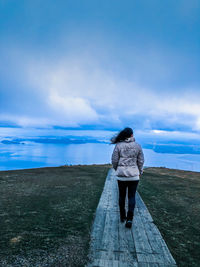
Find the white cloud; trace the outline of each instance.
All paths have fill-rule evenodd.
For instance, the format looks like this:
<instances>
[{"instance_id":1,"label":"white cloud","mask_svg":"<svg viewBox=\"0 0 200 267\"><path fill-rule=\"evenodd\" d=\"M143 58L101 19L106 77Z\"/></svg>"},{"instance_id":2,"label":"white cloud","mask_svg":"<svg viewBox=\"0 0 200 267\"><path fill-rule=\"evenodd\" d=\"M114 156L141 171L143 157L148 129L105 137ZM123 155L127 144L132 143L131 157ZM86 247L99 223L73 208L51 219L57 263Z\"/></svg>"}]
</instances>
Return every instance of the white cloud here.
<instances>
[{"instance_id":1,"label":"white cloud","mask_svg":"<svg viewBox=\"0 0 200 267\"><path fill-rule=\"evenodd\" d=\"M100 124L109 123L109 125L123 123L123 119L127 117L136 116L146 118L145 121L149 128L154 121L166 122L166 126L172 124L180 124L189 126L193 130L200 130L200 106L199 102L200 96L196 88L180 88L176 91L169 90L159 91L158 88L152 89L152 86L148 88L140 82L139 83L135 77L123 78L115 72L101 64L101 61L88 56L77 57L73 55L55 59L50 58L34 59L28 55L22 55L23 60L18 71L21 80L24 75L23 83L30 91L30 95L34 92L42 101L45 111L39 116L35 116L34 111L42 107L35 105L35 110L31 110L30 114L26 114L14 116L16 122L23 126L32 125L50 125L77 126L80 124ZM154 60L152 73L159 75L159 71L160 67L159 63L155 65ZM168 73L163 67L160 73ZM155 58L155 52L152 57ZM144 54L141 59L144 60ZM185 118L189 115L189 119ZM157 62L160 62L158 57ZM140 76L143 76L141 71ZM141 127L143 125L141 120Z\"/></svg>"},{"instance_id":2,"label":"white cloud","mask_svg":"<svg viewBox=\"0 0 200 267\"><path fill-rule=\"evenodd\" d=\"M0 121L5 121L10 122L8 121L14 122L18 125L25 127L47 127L47 126L52 124L54 122L49 118L50 119L41 117L40 118L32 116L21 115L7 114L2 113L1 115L0 113Z\"/></svg>"},{"instance_id":3,"label":"white cloud","mask_svg":"<svg viewBox=\"0 0 200 267\"><path fill-rule=\"evenodd\" d=\"M97 122L98 120L98 116L96 112L90 105L89 101L83 98L79 97L63 96L58 94L60 93L56 91L57 90L52 88L48 96L48 100L49 106L53 108L57 114L57 115L62 117L63 118L68 121L68 123L80 122L81 121L82 123L87 122L85 123L92 122Z\"/></svg>"}]
</instances>

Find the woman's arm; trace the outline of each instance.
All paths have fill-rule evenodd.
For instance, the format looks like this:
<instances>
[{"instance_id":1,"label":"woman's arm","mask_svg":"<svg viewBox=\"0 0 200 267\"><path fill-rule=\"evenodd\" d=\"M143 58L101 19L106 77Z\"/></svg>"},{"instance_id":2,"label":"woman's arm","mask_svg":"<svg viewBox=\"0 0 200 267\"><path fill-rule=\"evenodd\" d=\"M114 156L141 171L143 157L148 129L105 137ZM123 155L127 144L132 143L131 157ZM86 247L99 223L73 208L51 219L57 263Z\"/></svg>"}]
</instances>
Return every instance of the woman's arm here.
<instances>
[{"instance_id":1,"label":"woman's arm","mask_svg":"<svg viewBox=\"0 0 200 267\"><path fill-rule=\"evenodd\" d=\"M119 159L119 150L117 145L116 145L113 151L112 156L112 164L114 169L116 170L118 165Z\"/></svg>"},{"instance_id":2,"label":"woman's arm","mask_svg":"<svg viewBox=\"0 0 200 267\"><path fill-rule=\"evenodd\" d=\"M139 169L140 175L143 173L144 157L144 156L141 146L139 146L139 152L137 158L137 164Z\"/></svg>"}]
</instances>

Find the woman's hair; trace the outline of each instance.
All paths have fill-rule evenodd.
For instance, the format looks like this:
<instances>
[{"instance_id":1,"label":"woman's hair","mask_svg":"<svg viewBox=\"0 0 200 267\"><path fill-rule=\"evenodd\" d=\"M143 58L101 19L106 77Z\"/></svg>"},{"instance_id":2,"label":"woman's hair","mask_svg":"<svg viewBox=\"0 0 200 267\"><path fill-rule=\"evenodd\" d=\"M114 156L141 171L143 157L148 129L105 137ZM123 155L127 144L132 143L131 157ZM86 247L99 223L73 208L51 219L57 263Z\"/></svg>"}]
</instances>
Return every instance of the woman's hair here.
<instances>
[{"instance_id":1,"label":"woman's hair","mask_svg":"<svg viewBox=\"0 0 200 267\"><path fill-rule=\"evenodd\" d=\"M119 142L123 141L127 138L131 137L132 133L133 135L133 130L131 128L127 127L125 128L116 135L111 138L111 143L114 144L118 143Z\"/></svg>"}]
</instances>

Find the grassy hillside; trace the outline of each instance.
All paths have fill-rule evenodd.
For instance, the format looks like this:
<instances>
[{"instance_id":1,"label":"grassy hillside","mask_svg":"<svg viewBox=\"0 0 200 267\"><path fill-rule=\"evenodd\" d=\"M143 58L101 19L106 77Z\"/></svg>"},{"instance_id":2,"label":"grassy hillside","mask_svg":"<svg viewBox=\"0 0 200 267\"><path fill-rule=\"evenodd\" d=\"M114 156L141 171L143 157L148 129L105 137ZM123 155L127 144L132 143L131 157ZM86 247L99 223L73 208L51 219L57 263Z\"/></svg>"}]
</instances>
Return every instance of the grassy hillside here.
<instances>
[{"instance_id":1,"label":"grassy hillside","mask_svg":"<svg viewBox=\"0 0 200 267\"><path fill-rule=\"evenodd\" d=\"M49 266L53 267L64 266L84 266L87 260L90 236L90 230L97 205L103 188L109 165L91 165L89 166L75 166L51 168L45 168L0 172L0 194L1 198L0 205L0 266L13 267L24 266ZM179 266L200 266L200 173L182 171L163 168L147 168L142 176L139 187L139 191L172 253Z\"/></svg>"},{"instance_id":2,"label":"grassy hillside","mask_svg":"<svg viewBox=\"0 0 200 267\"><path fill-rule=\"evenodd\" d=\"M152 215L154 221L158 227L179 266L193 266L200 267L200 173L162 168L146 168L144 174L140 182L139 191L144 201Z\"/></svg>"},{"instance_id":3,"label":"grassy hillside","mask_svg":"<svg viewBox=\"0 0 200 267\"><path fill-rule=\"evenodd\" d=\"M0 194L1 198L0 205L0 266L12 267L19 266L74 266L83 266L87 261L90 229L95 211L102 191L109 166L107 165L92 165L90 166L76 166L52 168L46 168L0 172Z\"/></svg>"}]
</instances>

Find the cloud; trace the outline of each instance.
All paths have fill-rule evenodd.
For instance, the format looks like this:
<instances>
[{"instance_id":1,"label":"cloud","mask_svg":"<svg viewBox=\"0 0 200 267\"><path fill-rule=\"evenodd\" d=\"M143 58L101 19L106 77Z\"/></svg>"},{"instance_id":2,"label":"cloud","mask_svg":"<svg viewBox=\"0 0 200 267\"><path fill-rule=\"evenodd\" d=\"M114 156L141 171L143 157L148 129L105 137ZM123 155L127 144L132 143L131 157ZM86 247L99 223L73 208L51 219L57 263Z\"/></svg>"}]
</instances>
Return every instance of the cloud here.
<instances>
[{"instance_id":1,"label":"cloud","mask_svg":"<svg viewBox=\"0 0 200 267\"><path fill-rule=\"evenodd\" d=\"M67 1L61 1L58 5L52 0L42 6L34 1L21 1L17 8L6 1L1 5L2 13L0 32L1 36L0 51L1 64L0 69L0 120L13 122L23 126L47 126L56 125L65 126L96 125L114 127L121 127L129 125L139 129L160 129L200 131L200 120L199 87L200 83L199 68L199 0L139 1L128 1L126 5L111 1L99 4L94 1L82 1L81 5Z\"/></svg>"},{"instance_id":2,"label":"cloud","mask_svg":"<svg viewBox=\"0 0 200 267\"><path fill-rule=\"evenodd\" d=\"M59 95L59 92L52 88L50 91L48 98L48 102L51 109L51 107L54 109L58 116L62 116L70 125L74 124L75 122L88 123L97 123L98 121L98 115L94 109L91 106L88 100L80 97L76 97L66 96Z\"/></svg>"},{"instance_id":3,"label":"cloud","mask_svg":"<svg viewBox=\"0 0 200 267\"><path fill-rule=\"evenodd\" d=\"M16 69L13 79L13 85L18 84L17 89L13 87L6 92L2 92L2 96L10 98L1 114L1 120L13 120L20 125L25 126L33 126L37 125L42 126L58 125L65 126L77 126L87 124L107 125L111 126L135 125L139 128L159 128L159 125L165 128L187 127L191 130L197 131L200 130L200 105L198 100L200 96L198 89L192 86L182 87L177 86L175 90L170 87L162 89L162 80L157 84L153 83L157 75L165 78L170 79L170 67L169 63L164 56L154 50L146 54L146 59L147 65L144 69L141 67L145 65L145 56L143 50L139 53L137 49L135 57L138 70L134 67L132 73L135 75L124 76L122 72L124 71L121 64L117 71L114 65L116 61L101 59L101 55L85 54L77 54L73 51L66 52L58 57L52 57L47 54L41 55L34 51L20 51L11 54L12 61L10 61L13 69ZM141 77L147 74L153 78L149 80L149 87L146 81L143 83ZM13 107L13 102L17 105ZM20 98L23 99L20 103ZM137 64L139 61L141 65Z\"/></svg>"},{"instance_id":4,"label":"cloud","mask_svg":"<svg viewBox=\"0 0 200 267\"><path fill-rule=\"evenodd\" d=\"M1 113L0 116L0 121L6 122L5 123L5 125L9 125L9 122L14 123L19 126L28 127L47 127L47 126L52 124L53 121L49 118L50 119L41 117L40 118L32 116L20 115L11 114L7 114Z\"/></svg>"}]
</instances>

